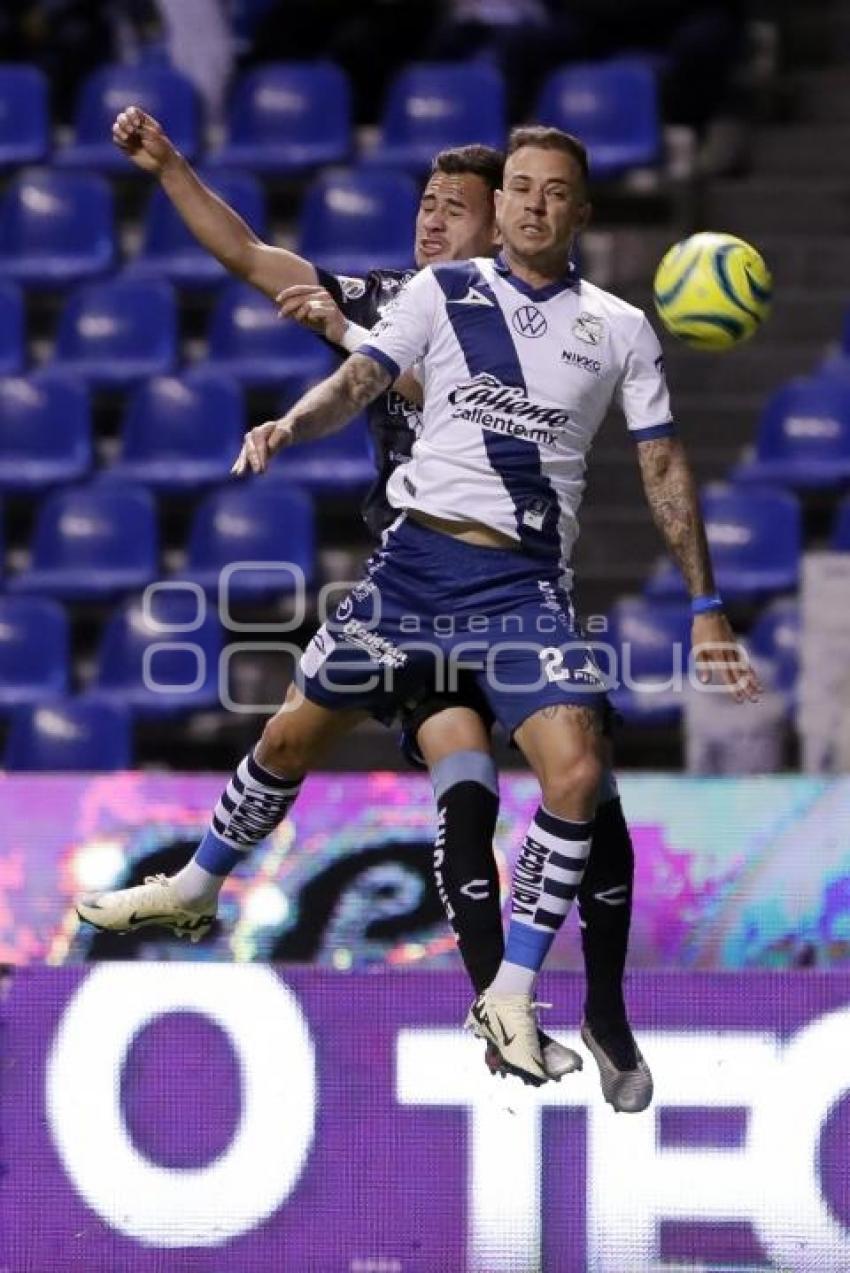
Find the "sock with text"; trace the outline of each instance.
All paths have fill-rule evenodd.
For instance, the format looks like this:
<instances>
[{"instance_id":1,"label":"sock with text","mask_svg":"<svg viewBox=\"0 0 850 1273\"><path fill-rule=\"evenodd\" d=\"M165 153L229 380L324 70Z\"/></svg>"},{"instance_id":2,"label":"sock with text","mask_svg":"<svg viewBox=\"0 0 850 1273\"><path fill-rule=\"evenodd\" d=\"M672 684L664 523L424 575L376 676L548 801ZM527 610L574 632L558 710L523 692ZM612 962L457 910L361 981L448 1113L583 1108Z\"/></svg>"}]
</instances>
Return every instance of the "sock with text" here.
<instances>
[{"instance_id":1,"label":"sock with text","mask_svg":"<svg viewBox=\"0 0 850 1273\"><path fill-rule=\"evenodd\" d=\"M221 796L212 816L211 823L192 859L173 879L176 894L185 904L194 905L214 901L225 878L250 850L267 838L287 815L300 790L302 779L292 779L272 772L258 762L253 753L248 753L240 763Z\"/></svg>"},{"instance_id":2,"label":"sock with text","mask_svg":"<svg viewBox=\"0 0 850 1273\"><path fill-rule=\"evenodd\" d=\"M510 925L503 961L491 987L495 992L504 994L531 993L537 973L540 969L577 893L586 866L594 821L574 821L555 816L540 806L528 830L513 875Z\"/></svg>"},{"instance_id":3,"label":"sock with text","mask_svg":"<svg viewBox=\"0 0 850 1273\"><path fill-rule=\"evenodd\" d=\"M471 750L454 753L433 766L431 776L438 808L438 829L434 852L434 874L438 892L457 941L460 955L477 994L493 981L503 956L504 944L498 873L492 847L498 811L498 779L495 763L488 754Z\"/></svg>"}]
</instances>

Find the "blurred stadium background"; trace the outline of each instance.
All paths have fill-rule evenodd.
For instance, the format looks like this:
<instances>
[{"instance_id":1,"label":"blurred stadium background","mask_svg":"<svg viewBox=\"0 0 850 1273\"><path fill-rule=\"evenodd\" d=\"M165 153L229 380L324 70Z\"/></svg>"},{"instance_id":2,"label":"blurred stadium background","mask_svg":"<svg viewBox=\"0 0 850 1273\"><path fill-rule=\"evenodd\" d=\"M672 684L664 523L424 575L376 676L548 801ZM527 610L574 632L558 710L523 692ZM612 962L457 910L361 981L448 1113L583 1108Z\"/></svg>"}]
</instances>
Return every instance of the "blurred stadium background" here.
<instances>
[{"instance_id":1,"label":"blurred stadium background","mask_svg":"<svg viewBox=\"0 0 850 1273\"><path fill-rule=\"evenodd\" d=\"M5 1273L247 1273L266 1269L338 1273L638 1273L736 1269L845 1273L850 1266L846 1043L850 1005L850 432L850 7L841 0L361 0L5 0L0 18L0 786L0 1269ZM161 191L111 146L111 122L131 102L157 116L185 155L261 235L346 275L410 264L418 190L434 150L474 140L500 145L514 122L556 122L590 144L595 217L578 250L584 274L650 311L652 273L668 245L696 229L729 231L755 244L775 275L774 313L754 341L721 356L693 353L663 338L676 417L701 483L718 582L769 688L759 711L665 688L689 615L679 578L660 554L620 419L607 421L592 453L576 566L578 608L612 644L629 646L632 682L616 691L618 772L638 859L630 1001L658 1094L648 1115L615 1121L591 1071L533 1093L494 1087L459 1024L468 994L430 875L434 817L429 781L406 768L392 730L362 726L227 891L211 940L189 949L149 931L122 941L78 928L72 895L172 869L190 853L227 774L278 702L334 583L357 578L371 543L357 511L373 468L364 420L325 444L288 451L259 483L228 480L243 429L277 413L334 363L329 353L196 247ZM501 740L502 803L496 846L506 880L536 787ZM581 1000L577 935L569 924L544 981L556 1031L576 1037ZM235 557L298 563L307 594L268 571L235 576L225 629L215 600L219 570Z\"/></svg>"}]
</instances>

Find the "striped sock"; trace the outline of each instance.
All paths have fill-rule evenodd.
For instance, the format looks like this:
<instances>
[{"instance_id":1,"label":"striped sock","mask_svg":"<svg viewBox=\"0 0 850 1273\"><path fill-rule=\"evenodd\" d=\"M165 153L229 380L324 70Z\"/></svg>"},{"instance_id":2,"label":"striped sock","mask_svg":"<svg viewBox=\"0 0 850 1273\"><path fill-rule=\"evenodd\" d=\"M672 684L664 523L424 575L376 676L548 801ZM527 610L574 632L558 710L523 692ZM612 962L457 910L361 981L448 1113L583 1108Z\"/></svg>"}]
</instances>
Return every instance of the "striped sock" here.
<instances>
[{"instance_id":1,"label":"striped sock","mask_svg":"<svg viewBox=\"0 0 850 1273\"><path fill-rule=\"evenodd\" d=\"M211 900L217 893L224 879L237 864L245 859L247 852L263 841L284 819L299 793L302 779L289 779L273 773L259 764L250 752L241 762L220 798L212 816L211 823L190 863L174 879L176 892L185 903L197 903Z\"/></svg>"},{"instance_id":2,"label":"striped sock","mask_svg":"<svg viewBox=\"0 0 850 1273\"><path fill-rule=\"evenodd\" d=\"M586 865L593 828L593 821L578 822L556 817L540 806L527 832L514 872L512 887L511 919L504 959L491 986L498 993L530 993L537 975L577 893Z\"/></svg>"}]
</instances>

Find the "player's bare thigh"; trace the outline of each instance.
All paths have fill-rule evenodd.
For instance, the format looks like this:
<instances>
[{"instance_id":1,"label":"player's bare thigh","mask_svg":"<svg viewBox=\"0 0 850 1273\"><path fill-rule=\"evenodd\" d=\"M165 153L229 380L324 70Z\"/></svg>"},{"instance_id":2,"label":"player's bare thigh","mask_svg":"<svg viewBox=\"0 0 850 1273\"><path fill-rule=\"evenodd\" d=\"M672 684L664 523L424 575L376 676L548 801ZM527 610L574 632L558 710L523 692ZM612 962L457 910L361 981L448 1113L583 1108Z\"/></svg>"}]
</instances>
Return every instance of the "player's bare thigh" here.
<instances>
[{"instance_id":1,"label":"player's bare thigh","mask_svg":"<svg viewBox=\"0 0 850 1273\"><path fill-rule=\"evenodd\" d=\"M570 820L583 821L591 819L595 811L600 783L609 755L603 731L603 716L596 708L567 704L545 706L526 719L515 731L514 739L540 782L544 806L554 815Z\"/></svg>"},{"instance_id":2,"label":"player's bare thigh","mask_svg":"<svg viewBox=\"0 0 850 1273\"><path fill-rule=\"evenodd\" d=\"M359 723L368 718L367 712L352 710L331 710L306 698L293 683L289 688L282 707L265 725L256 753L258 762L267 766L274 772L293 777L300 777L321 763L336 740L345 735Z\"/></svg>"}]
</instances>

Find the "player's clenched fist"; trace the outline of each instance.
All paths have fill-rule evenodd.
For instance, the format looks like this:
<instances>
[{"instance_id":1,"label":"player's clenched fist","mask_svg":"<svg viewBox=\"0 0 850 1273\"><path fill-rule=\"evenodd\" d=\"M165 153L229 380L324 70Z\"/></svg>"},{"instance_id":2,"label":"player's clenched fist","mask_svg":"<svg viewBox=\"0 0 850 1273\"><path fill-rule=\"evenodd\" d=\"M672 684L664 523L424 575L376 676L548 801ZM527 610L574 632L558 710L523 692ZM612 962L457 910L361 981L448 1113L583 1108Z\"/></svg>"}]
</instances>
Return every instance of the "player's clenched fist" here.
<instances>
[{"instance_id":1,"label":"player's clenched fist","mask_svg":"<svg viewBox=\"0 0 850 1273\"><path fill-rule=\"evenodd\" d=\"M176 158L178 153L159 122L137 106L130 106L120 112L113 125L112 136L114 142L139 168L159 176L169 162Z\"/></svg>"},{"instance_id":2,"label":"player's clenched fist","mask_svg":"<svg viewBox=\"0 0 850 1273\"><path fill-rule=\"evenodd\" d=\"M273 455L294 441L289 423L284 418L277 421L267 422L248 431L245 435L243 446L230 472L241 477L248 472L263 473Z\"/></svg>"}]
</instances>

